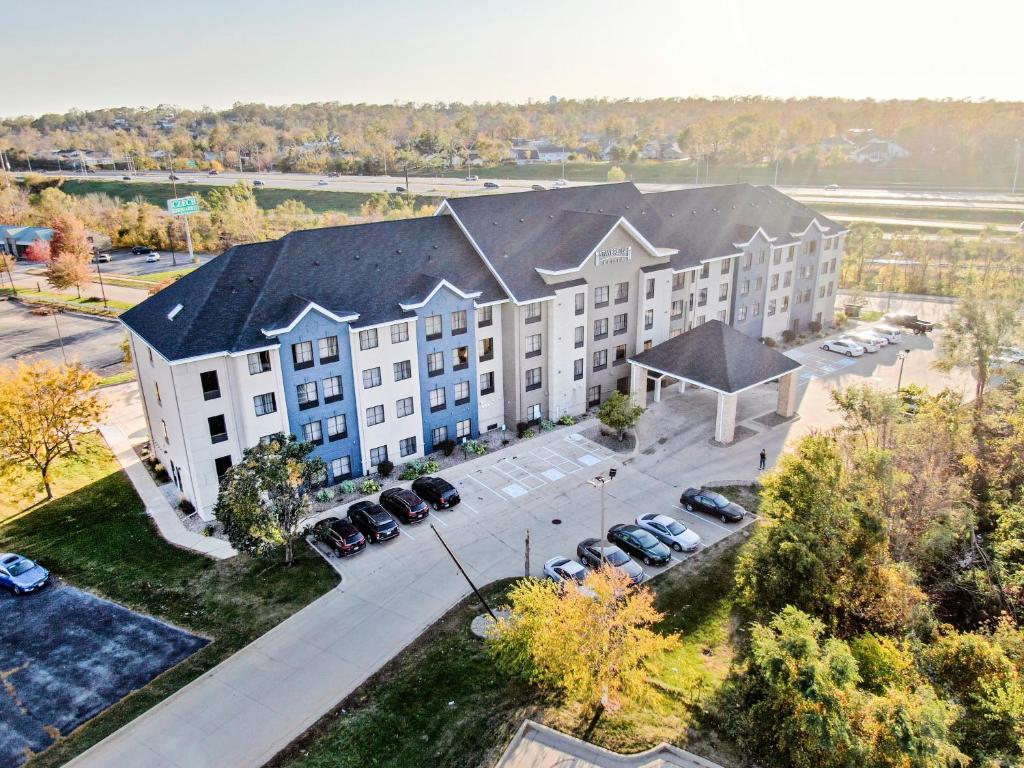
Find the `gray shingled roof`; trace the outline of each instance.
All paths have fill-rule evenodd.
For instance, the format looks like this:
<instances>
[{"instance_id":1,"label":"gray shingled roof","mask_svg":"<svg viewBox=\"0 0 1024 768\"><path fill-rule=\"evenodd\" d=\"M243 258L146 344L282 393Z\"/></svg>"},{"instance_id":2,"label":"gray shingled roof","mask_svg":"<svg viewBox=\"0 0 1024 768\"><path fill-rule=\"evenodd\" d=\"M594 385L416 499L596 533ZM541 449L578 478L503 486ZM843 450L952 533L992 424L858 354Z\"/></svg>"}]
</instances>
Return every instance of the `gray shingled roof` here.
<instances>
[{"instance_id":1,"label":"gray shingled roof","mask_svg":"<svg viewBox=\"0 0 1024 768\"><path fill-rule=\"evenodd\" d=\"M338 315L359 314L352 325L358 328L411 316L398 305L424 300L443 278L465 292L480 292L479 303L505 299L504 293L450 217L430 217L292 232L278 241L236 246L121 316L122 321L171 361L220 352L237 352L273 344L261 331L288 325L311 301ZM183 308L171 321L166 316L178 303Z\"/></svg>"},{"instance_id":2,"label":"gray shingled roof","mask_svg":"<svg viewBox=\"0 0 1024 768\"><path fill-rule=\"evenodd\" d=\"M629 358L633 362L653 370L728 394L734 393L771 380L801 367L795 360L763 344L759 341L717 320L712 320Z\"/></svg>"}]
</instances>

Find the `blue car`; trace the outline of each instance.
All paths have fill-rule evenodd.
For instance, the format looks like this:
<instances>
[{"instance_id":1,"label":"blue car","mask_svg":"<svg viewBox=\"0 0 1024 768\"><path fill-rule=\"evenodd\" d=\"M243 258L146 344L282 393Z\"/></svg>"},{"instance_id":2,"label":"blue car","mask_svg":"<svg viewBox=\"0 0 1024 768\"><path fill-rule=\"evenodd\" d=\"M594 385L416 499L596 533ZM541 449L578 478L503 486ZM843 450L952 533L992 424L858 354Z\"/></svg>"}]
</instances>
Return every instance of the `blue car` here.
<instances>
[{"instance_id":1,"label":"blue car","mask_svg":"<svg viewBox=\"0 0 1024 768\"><path fill-rule=\"evenodd\" d=\"M10 553L0 554L0 585L12 590L16 595L31 592L45 585L49 577L49 571L33 561L20 555Z\"/></svg>"}]
</instances>

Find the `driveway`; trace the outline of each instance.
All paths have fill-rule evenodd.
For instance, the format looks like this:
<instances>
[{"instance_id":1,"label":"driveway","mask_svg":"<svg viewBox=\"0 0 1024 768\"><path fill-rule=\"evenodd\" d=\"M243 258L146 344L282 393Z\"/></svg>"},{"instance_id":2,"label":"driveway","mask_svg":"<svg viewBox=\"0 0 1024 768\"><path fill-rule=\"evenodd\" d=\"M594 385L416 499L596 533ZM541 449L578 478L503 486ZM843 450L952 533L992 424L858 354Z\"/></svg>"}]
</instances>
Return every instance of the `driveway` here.
<instances>
[{"instance_id":1,"label":"driveway","mask_svg":"<svg viewBox=\"0 0 1024 768\"><path fill-rule=\"evenodd\" d=\"M121 365L120 343L125 333L116 321L72 313L41 316L31 314L29 308L16 302L0 301L0 363L41 357L61 363L66 355L68 362L78 361L101 375Z\"/></svg>"},{"instance_id":2,"label":"driveway","mask_svg":"<svg viewBox=\"0 0 1024 768\"><path fill-rule=\"evenodd\" d=\"M206 645L208 641L165 623L58 582L30 595L17 597L5 592L0 593L0 614L5 620L0 640L0 766L20 766L30 754L41 750Z\"/></svg>"}]
</instances>

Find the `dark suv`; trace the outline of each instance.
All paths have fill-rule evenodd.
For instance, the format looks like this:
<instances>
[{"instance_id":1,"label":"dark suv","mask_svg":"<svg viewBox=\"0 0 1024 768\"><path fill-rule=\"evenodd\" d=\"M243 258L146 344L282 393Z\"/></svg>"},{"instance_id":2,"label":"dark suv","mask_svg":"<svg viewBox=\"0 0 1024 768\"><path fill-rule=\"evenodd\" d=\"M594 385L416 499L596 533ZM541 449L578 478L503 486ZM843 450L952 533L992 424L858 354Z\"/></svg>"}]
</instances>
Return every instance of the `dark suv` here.
<instances>
[{"instance_id":1,"label":"dark suv","mask_svg":"<svg viewBox=\"0 0 1024 768\"><path fill-rule=\"evenodd\" d=\"M152 249L146 246L136 245L131 248L131 253L134 255L147 255L151 253Z\"/></svg>"},{"instance_id":2,"label":"dark suv","mask_svg":"<svg viewBox=\"0 0 1024 768\"><path fill-rule=\"evenodd\" d=\"M671 553L668 547L662 543L649 532L635 525L627 524L616 524L609 529L607 537L609 542L617 545L627 553L642 560L646 565L660 565L666 563L670 559Z\"/></svg>"},{"instance_id":3,"label":"dark suv","mask_svg":"<svg viewBox=\"0 0 1024 768\"><path fill-rule=\"evenodd\" d=\"M348 517L356 528L363 533L370 542L379 543L397 537L399 533L398 523L385 509L378 504L368 501L360 501L350 506L348 510Z\"/></svg>"},{"instance_id":4,"label":"dark suv","mask_svg":"<svg viewBox=\"0 0 1024 768\"><path fill-rule=\"evenodd\" d=\"M318 522L314 528L314 533L317 539L325 544L339 556L349 556L357 553L366 547L366 538L353 524L349 519L330 517Z\"/></svg>"},{"instance_id":5,"label":"dark suv","mask_svg":"<svg viewBox=\"0 0 1024 768\"><path fill-rule=\"evenodd\" d=\"M460 503L461 499L456 489L448 482L438 477L423 476L415 480L412 485L412 490L425 501L431 504L435 510L454 507Z\"/></svg>"},{"instance_id":6,"label":"dark suv","mask_svg":"<svg viewBox=\"0 0 1024 768\"><path fill-rule=\"evenodd\" d=\"M421 521L426 518L429 512L428 506L417 494L410 490L399 488L394 488L384 491L380 496L380 505L391 514L407 524Z\"/></svg>"}]
</instances>

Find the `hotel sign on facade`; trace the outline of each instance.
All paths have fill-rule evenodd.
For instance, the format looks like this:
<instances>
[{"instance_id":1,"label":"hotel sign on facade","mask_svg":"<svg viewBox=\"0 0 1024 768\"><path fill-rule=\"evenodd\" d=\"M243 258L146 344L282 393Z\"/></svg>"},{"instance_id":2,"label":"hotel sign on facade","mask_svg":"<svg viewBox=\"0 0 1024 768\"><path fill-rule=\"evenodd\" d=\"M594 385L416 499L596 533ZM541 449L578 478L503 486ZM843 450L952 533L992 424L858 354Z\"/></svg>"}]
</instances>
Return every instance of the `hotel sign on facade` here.
<instances>
[{"instance_id":1,"label":"hotel sign on facade","mask_svg":"<svg viewBox=\"0 0 1024 768\"><path fill-rule=\"evenodd\" d=\"M621 246L595 252L595 265L600 266L605 264L622 262L631 260L632 250L632 246Z\"/></svg>"}]
</instances>

